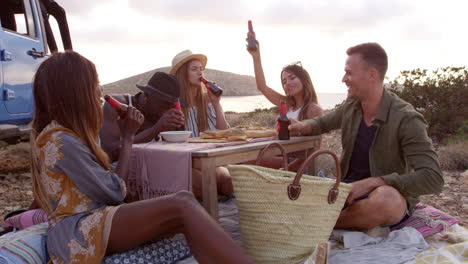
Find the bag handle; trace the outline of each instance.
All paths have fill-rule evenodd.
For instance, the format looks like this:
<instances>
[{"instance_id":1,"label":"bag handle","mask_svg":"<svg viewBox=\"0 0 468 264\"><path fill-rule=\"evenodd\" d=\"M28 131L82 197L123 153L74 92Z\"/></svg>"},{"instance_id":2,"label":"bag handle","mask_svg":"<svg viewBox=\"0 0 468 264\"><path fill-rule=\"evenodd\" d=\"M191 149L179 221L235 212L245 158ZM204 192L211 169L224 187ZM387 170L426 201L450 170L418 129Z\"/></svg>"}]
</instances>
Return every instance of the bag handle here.
<instances>
[{"instance_id":1,"label":"bag handle","mask_svg":"<svg viewBox=\"0 0 468 264\"><path fill-rule=\"evenodd\" d=\"M260 151L257 158L256 163L257 166L260 166L260 164L263 158L263 156L267 149L274 146L280 149L281 153L283 157L283 166L284 170L288 171L288 160L286 152L283 146L280 144L276 142L274 142L269 144L262 149Z\"/></svg>"},{"instance_id":2,"label":"bag handle","mask_svg":"<svg viewBox=\"0 0 468 264\"><path fill-rule=\"evenodd\" d=\"M341 169L339 165L339 161L337 156L332 152L328 150L318 150L310 155L303 163L299 169L293 181L293 183L288 185L287 189L288 197L292 200L296 200L300 195L301 189L300 180L305 170L309 165L310 163L314 161L316 157L322 154L327 154L331 155L335 162L336 170L337 174L335 183L329 191L328 198L328 203L333 204L336 200L338 196L339 191L338 187L341 181Z\"/></svg>"}]
</instances>

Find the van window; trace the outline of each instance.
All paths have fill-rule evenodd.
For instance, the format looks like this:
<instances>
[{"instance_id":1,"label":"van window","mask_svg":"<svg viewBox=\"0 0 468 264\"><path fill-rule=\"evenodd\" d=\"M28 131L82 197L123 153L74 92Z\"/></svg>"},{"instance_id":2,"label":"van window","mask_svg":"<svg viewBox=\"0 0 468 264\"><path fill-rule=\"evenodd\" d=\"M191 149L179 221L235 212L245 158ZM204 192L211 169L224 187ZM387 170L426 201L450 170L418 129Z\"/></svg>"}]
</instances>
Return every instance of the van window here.
<instances>
[{"instance_id":1,"label":"van window","mask_svg":"<svg viewBox=\"0 0 468 264\"><path fill-rule=\"evenodd\" d=\"M20 34L27 35L28 33L26 23L26 18L24 13L22 14L14 14L15 20L15 25L16 29L15 31Z\"/></svg>"},{"instance_id":2,"label":"van window","mask_svg":"<svg viewBox=\"0 0 468 264\"><path fill-rule=\"evenodd\" d=\"M30 0L3 0L2 7L0 10L0 22L3 29L9 31L16 33L34 38L37 38L36 33Z\"/></svg>"}]
</instances>

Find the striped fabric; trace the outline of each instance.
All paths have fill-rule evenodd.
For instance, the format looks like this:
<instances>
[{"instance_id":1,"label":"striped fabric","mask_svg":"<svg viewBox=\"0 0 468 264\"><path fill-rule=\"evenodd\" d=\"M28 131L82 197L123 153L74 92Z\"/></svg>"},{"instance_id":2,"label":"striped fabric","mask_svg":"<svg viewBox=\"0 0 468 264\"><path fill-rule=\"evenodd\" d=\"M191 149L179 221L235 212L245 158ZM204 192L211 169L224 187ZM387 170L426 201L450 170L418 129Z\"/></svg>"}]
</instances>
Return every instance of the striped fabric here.
<instances>
[{"instance_id":1,"label":"striped fabric","mask_svg":"<svg viewBox=\"0 0 468 264\"><path fill-rule=\"evenodd\" d=\"M419 203L415 206L415 210L412 216L411 216L406 220L399 224L391 228L392 231L406 227L412 227L417 230L425 237L432 235L440 231L445 230L451 226L460 222L460 221L445 213L431 206L426 205Z\"/></svg>"},{"instance_id":2,"label":"striped fabric","mask_svg":"<svg viewBox=\"0 0 468 264\"><path fill-rule=\"evenodd\" d=\"M3 248L3 251L7 252L21 261L16 263L22 263L39 264L46 263L45 259L43 257L39 251L38 253L38 249L35 249L34 246L23 240L19 240L7 245Z\"/></svg>"},{"instance_id":3,"label":"striped fabric","mask_svg":"<svg viewBox=\"0 0 468 264\"><path fill-rule=\"evenodd\" d=\"M5 220L5 225L14 227L18 229L22 229L41 223L46 222L48 219L47 215L45 211L41 209L36 209L32 210L29 210L20 214L10 217Z\"/></svg>"},{"instance_id":4,"label":"striped fabric","mask_svg":"<svg viewBox=\"0 0 468 264\"><path fill-rule=\"evenodd\" d=\"M46 263L49 259L46 246L46 232L48 224L47 223L43 223L15 232L11 232L0 237L0 264L39 264Z\"/></svg>"},{"instance_id":5,"label":"striped fabric","mask_svg":"<svg viewBox=\"0 0 468 264\"><path fill-rule=\"evenodd\" d=\"M198 122L197 113L197 108L195 107L191 107L188 112L187 126L187 130L192 131L192 133L191 137L198 137L200 132L199 130L197 120ZM211 103L209 103L208 106L208 130L216 130L216 122L217 122L215 109Z\"/></svg>"}]
</instances>

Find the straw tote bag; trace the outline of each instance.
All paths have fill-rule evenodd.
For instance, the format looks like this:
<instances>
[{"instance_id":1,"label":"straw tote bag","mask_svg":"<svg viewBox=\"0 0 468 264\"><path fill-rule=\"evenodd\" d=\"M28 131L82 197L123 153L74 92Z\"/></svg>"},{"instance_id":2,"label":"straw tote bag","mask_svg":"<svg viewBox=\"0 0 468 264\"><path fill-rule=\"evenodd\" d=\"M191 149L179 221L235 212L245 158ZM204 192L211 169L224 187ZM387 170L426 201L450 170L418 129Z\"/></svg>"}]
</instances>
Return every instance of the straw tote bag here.
<instances>
[{"instance_id":1,"label":"straw tote bag","mask_svg":"<svg viewBox=\"0 0 468 264\"><path fill-rule=\"evenodd\" d=\"M309 257L319 241L328 239L351 189L351 185L341 183L341 173L337 156L328 150L319 150L310 155L296 173L250 165L229 165L228 169L232 177L239 215L240 228L244 250L256 263L281 264L299 263ZM302 173L316 157L322 154L331 155L335 161L337 174L336 180L305 175ZM264 152L271 146L276 146L281 150L283 157L283 166L287 170L287 158L283 147L277 143L272 143L264 148L260 153L257 159L259 165Z\"/></svg>"}]
</instances>

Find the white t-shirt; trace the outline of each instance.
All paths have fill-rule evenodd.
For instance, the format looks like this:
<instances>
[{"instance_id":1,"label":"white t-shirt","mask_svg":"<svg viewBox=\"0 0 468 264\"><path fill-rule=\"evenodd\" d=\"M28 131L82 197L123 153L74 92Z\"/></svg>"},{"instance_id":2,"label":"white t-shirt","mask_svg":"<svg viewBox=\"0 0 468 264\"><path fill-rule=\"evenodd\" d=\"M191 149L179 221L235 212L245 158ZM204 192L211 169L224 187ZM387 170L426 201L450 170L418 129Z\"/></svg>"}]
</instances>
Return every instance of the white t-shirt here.
<instances>
[{"instance_id":1,"label":"white t-shirt","mask_svg":"<svg viewBox=\"0 0 468 264\"><path fill-rule=\"evenodd\" d=\"M286 116L290 119L292 118L296 120L299 120L299 114L302 108L300 108L294 111L290 110L289 110L286 115L288 115Z\"/></svg>"}]
</instances>

